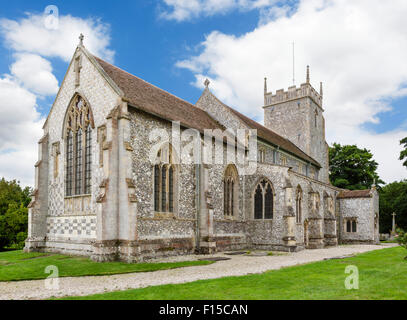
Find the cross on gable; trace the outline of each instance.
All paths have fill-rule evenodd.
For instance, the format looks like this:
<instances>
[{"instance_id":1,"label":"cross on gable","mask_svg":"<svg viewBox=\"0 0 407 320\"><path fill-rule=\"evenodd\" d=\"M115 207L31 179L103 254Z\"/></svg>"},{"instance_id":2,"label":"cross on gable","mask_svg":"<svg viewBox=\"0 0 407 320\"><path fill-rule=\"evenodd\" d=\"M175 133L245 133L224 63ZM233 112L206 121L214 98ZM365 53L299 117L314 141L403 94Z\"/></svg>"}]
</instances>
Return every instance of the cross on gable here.
<instances>
[{"instance_id":1,"label":"cross on gable","mask_svg":"<svg viewBox=\"0 0 407 320\"><path fill-rule=\"evenodd\" d=\"M84 35L81 33L79 37L80 43L80 45L83 45Z\"/></svg>"},{"instance_id":2,"label":"cross on gable","mask_svg":"<svg viewBox=\"0 0 407 320\"><path fill-rule=\"evenodd\" d=\"M75 62L74 69L75 75L76 73L75 85L78 86L80 85L80 74L82 67L82 59L80 55L79 56L75 58Z\"/></svg>"}]
</instances>

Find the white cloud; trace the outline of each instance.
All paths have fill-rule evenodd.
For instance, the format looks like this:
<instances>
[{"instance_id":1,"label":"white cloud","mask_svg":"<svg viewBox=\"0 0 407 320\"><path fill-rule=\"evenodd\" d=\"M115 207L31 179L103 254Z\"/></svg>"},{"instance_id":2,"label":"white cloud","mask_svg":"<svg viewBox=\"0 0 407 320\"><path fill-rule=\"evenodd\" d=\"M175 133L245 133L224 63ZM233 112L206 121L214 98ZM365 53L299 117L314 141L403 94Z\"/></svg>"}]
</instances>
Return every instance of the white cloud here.
<instances>
[{"instance_id":1,"label":"white cloud","mask_svg":"<svg viewBox=\"0 0 407 320\"><path fill-rule=\"evenodd\" d=\"M52 95L57 93L58 89L58 82L52 72L52 67L49 61L35 54L30 54L24 53L22 54L16 54L16 62L13 63L10 69L13 76L14 76L23 83L24 87L40 95Z\"/></svg>"},{"instance_id":2,"label":"white cloud","mask_svg":"<svg viewBox=\"0 0 407 320\"><path fill-rule=\"evenodd\" d=\"M214 31L201 43L202 51L197 55L176 64L180 67L187 68L196 75L195 87L203 88L203 79L207 77L211 79L211 90L222 100L246 114L262 121L263 115L262 105L263 79L266 75L269 79L269 88L274 92L281 87L292 85L292 42L295 41L297 84L305 81L305 67L308 63L311 67L311 81L315 88L319 88L319 81L324 81L324 104L328 142L354 143L371 148L380 165L379 172L387 182L407 177L407 173L397 158L400 136L407 135L405 131L395 128L391 131L383 134L378 134L361 129L363 124L380 122L380 113L391 109L387 98L405 96L407 92L405 85L407 81L407 66L405 62L407 21L405 17L407 13L407 2L403 0L396 0L389 2L374 0L347 1L343 0L301 0L295 12L289 10L272 12L273 19L269 21L265 19L256 29L240 37L224 34Z\"/></svg>"},{"instance_id":3,"label":"white cloud","mask_svg":"<svg viewBox=\"0 0 407 320\"><path fill-rule=\"evenodd\" d=\"M79 41L78 38L80 33L84 34L86 47L94 54L112 62L115 52L107 48L110 42L110 28L108 24L103 23L98 19L85 19L69 16L71 15L60 16L57 30L47 28L45 22L46 16L40 15L28 14L28 16L18 21L7 19L0 19L0 25L1 31L9 47L18 52L28 52L40 55L46 57L56 57L61 58L66 62L70 61L73 53Z\"/></svg>"},{"instance_id":4,"label":"white cloud","mask_svg":"<svg viewBox=\"0 0 407 320\"><path fill-rule=\"evenodd\" d=\"M0 176L9 179L19 179L24 185L33 185L33 166L37 159L37 143L42 134L42 125L45 120L37 111L36 96L23 88L11 78L4 77L0 79Z\"/></svg>"},{"instance_id":5,"label":"white cloud","mask_svg":"<svg viewBox=\"0 0 407 320\"><path fill-rule=\"evenodd\" d=\"M224 14L235 9L242 11L247 11L269 7L279 1L276 0L163 0L166 7L161 13L160 16L165 19L179 21L177 22L188 20L202 16L211 16L219 14Z\"/></svg>"},{"instance_id":6,"label":"white cloud","mask_svg":"<svg viewBox=\"0 0 407 320\"><path fill-rule=\"evenodd\" d=\"M58 81L54 75L51 63L45 58L59 58L66 62L70 60L79 41L78 37L81 32L85 35L85 45L92 53L112 62L115 53L107 47L110 42L109 25L103 23L98 19L85 19L69 16L60 16L57 30L46 28L43 15L26 14L28 16L17 21L8 19L0 19L0 32L5 40L5 45L13 51L15 60L10 67L11 74L0 75L0 176L9 179L18 179L25 185L34 185L34 165L38 158L38 141L43 134L42 127L46 117L38 112L37 99L55 95L58 89Z\"/></svg>"}]
</instances>

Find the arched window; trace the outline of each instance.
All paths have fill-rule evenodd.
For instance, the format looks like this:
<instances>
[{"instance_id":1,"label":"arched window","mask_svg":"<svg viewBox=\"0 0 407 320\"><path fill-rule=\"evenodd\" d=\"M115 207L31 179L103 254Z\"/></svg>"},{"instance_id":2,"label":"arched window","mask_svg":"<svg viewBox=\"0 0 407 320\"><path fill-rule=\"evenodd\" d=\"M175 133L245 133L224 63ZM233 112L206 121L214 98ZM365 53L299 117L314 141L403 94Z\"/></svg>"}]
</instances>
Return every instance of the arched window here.
<instances>
[{"instance_id":1,"label":"arched window","mask_svg":"<svg viewBox=\"0 0 407 320\"><path fill-rule=\"evenodd\" d=\"M164 213L173 213L175 209L174 208L175 179L176 169L173 151L171 145L168 144L162 148L158 151L157 156L156 163L154 167L154 211Z\"/></svg>"},{"instance_id":2,"label":"arched window","mask_svg":"<svg viewBox=\"0 0 407 320\"><path fill-rule=\"evenodd\" d=\"M302 221L302 190L300 186L297 187L296 196L296 221L297 223L301 223Z\"/></svg>"},{"instance_id":3,"label":"arched window","mask_svg":"<svg viewBox=\"0 0 407 320\"><path fill-rule=\"evenodd\" d=\"M66 141L66 169L65 190L66 196L83 195L91 194L91 175L92 153L92 128L94 128L92 113L89 106L83 98L78 95L72 100L67 112L66 121L64 129L64 137Z\"/></svg>"},{"instance_id":4,"label":"arched window","mask_svg":"<svg viewBox=\"0 0 407 320\"><path fill-rule=\"evenodd\" d=\"M272 185L268 180L264 179L258 183L255 189L254 198L253 200L254 204L254 219L273 219L274 199L274 194L273 190Z\"/></svg>"},{"instance_id":5,"label":"arched window","mask_svg":"<svg viewBox=\"0 0 407 320\"><path fill-rule=\"evenodd\" d=\"M224 176L224 216L234 216L237 208L237 203L236 203L238 196L237 197L238 189L238 173L236 167L233 165L229 165L226 169Z\"/></svg>"}]
</instances>

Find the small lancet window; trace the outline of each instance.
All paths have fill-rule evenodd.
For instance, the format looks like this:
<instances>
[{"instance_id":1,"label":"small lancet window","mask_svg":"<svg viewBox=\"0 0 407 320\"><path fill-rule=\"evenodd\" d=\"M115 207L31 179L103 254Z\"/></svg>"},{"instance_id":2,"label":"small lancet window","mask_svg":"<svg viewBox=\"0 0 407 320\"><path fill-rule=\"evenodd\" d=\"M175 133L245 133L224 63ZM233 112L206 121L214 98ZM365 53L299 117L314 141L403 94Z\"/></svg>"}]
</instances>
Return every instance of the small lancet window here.
<instances>
[{"instance_id":1,"label":"small lancet window","mask_svg":"<svg viewBox=\"0 0 407 320\"><path fill-rule=\"evenodd\" d=\"M357 231L357 220L354 218L349 218L351 219L346 219L346 232L349 233L356 233Z\"/></svg>"},{"instance_id":2,"label":"small lancet window","mask_svg":"<svg viewBox=\"0 0 407 320\"><path fill-rule=\"evenodd\" d=\"M164 213L173 213L175 210L175 184L176 168L173 151L171 145L167 145L159 150L157 154L157 162L154 166L153 172L154 178L154 211Z\"/></svg>"},{"instance_id":3,"label":"small lancet window","mask_svg":"<svg viewBox=\"0 0 407 320\"><path fill-rule=\"evenodd\" d=\"M224 176L224 215L231 217L235 215L237 205L238 181L238 173L235 165L230 164L226 169Z\"/></svg>"}]
</instances>

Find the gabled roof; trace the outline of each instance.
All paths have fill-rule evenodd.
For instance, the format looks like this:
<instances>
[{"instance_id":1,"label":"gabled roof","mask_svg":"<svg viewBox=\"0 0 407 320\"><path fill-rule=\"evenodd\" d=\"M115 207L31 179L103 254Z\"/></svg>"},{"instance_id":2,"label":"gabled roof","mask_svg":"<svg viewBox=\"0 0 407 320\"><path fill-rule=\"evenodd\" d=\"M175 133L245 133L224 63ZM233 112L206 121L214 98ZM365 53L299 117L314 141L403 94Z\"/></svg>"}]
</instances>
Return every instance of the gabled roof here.
<instances>
[{"instance_id":1,"label":"gabled roof","mask_svg":"<svg viewBox=\"0 0 407 320\"><path fill-rule=\"evenodd\" d=\"M368 198L372 197L371 189L366 189L368 190L348 190L342 191L338 194L337 198L340 199L360 198Z\"/></svg>"},{"instance_id":2,"label":"gabled roof","mask_svg":"<svg viewBox=\"0 0 407 320\"><path fill-rule=\"evenodd\" d=\"M247 126L252 129L256 129L258 137L272 144L277 146L281 149L286 151L304 160L313 164L318 167L322 166L314 159L308 155L299 148L293 143L287 139L286 139L269 129L257 122L251 119L234 109L225 104L221 101L207 89L204 89L214 98L221 104L233 113L237 117Z\"/></svg>"},{"instance_id":3,"label":"gabled roof","mask_svg":"<svg viewBox=\"0 0 407 320\"><path fill-rule=\"evenodd\" d=\"M94 56L95 59L109 77L120 89L124 93L124 98L128 101L130 105L148 113L152 114L171 121L179 121L183 126L196 129L202 132L206 129L218 129L225 130L226 128L203 110L190 103L175 96L111 64L99 58ZM249 127L257 130L258 137L298 157L319 167L322 167L318 162L306 154L293 143L251 119L217 100L229 109L242 121Z\"/></svg>"},{"instance_id":4,"label":"gabled roof","mask_svg":"<svg viewBox=\"0 0 407 320\"><path fill-rule=\"evenodd\" d=\"M123 92L125 98L131 106L135 107L141 110L160 117L170 121L179 121L182 126L196 129L202 132L205 129L217 129L226 130L223 126L203 110L133 75L117 67L112 65L97 57L94 57L98 63L106 73Z\"/></svg>"}]
</instances>

